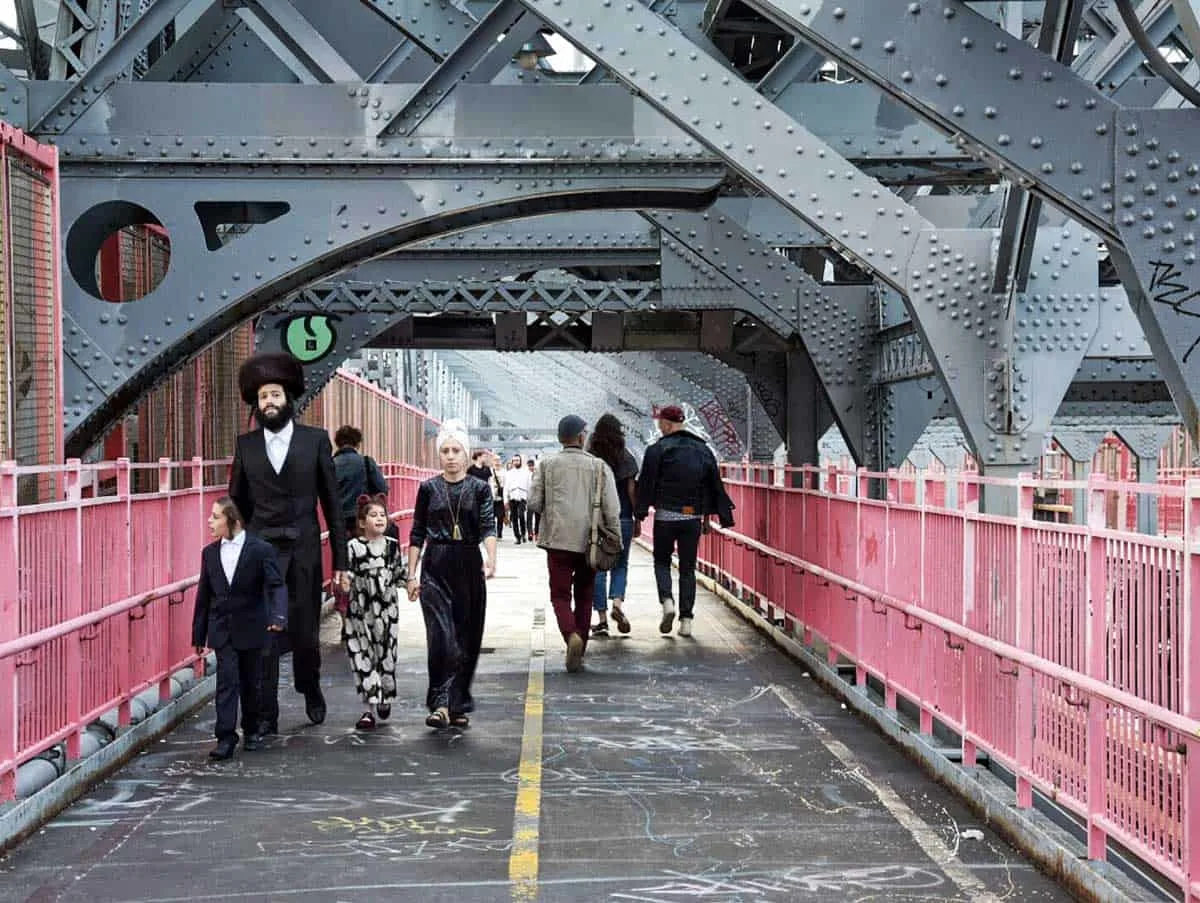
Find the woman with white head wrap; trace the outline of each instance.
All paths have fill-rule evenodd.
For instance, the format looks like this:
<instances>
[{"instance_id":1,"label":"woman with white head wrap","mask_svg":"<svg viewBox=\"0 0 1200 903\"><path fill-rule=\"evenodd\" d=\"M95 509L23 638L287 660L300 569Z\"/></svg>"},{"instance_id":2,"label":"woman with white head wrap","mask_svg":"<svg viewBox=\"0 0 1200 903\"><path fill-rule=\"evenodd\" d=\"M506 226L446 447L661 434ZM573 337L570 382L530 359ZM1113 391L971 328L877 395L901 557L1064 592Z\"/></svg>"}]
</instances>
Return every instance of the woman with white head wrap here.
<instances>
[{"instance_id":1,"label":"woman with white head wrap","mask_svg":"<svg viewBox=\"0 0 1200 903\"><path fill-rule=\"evenodd\" d=\"M486 580L494 575L496 556L496 526L491 487L467 473L470 446L468 429L461 421L450 420L441 425L436 442L442 474L422 483L418 490L409 542L409 569L408 592L410 600L421 602L427 635L429 681L426 724L433 728L466 727L474 704L470 689L481 646L486 606ZM486 561L480 551L481 543L486 549Z\"/></svg>"}]
</instances>

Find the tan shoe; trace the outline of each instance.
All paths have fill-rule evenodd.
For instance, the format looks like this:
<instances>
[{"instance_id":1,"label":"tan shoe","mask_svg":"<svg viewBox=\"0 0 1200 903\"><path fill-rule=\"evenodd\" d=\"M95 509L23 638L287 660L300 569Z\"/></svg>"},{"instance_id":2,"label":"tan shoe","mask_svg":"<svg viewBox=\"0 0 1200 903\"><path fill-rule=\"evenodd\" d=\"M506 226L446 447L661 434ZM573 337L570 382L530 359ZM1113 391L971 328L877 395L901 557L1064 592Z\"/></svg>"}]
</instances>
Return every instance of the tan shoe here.
<instances>
[{"instance_id":1,"label":"tan shoe","mask_svg":"<svg viewBox=\"0 0 1200 903\"><path fill-rule=\"evenodd\" d=\"M567 642L566 663L566 670L573 673L577 672L581 669L585 650L584 642L581 636L574 632L569 635Z\"/></svg>"}]
</instances>

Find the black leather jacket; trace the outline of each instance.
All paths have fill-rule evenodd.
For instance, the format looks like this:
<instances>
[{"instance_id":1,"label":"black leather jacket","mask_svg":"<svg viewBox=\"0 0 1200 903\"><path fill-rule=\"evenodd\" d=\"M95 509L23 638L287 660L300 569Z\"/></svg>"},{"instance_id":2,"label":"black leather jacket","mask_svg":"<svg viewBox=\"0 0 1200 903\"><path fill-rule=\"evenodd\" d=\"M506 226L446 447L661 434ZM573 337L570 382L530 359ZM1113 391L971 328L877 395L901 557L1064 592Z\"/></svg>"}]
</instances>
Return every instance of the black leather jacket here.
<instances>
[{"instance_id":1,"label":"black leather jacket","mask_svg":"<svg viewBox=\"0 0 1200 903\"><path fill-rule=\"evenodd\" d=\"M719 513L725 494L716 460L712 452L703 440L686 430L681 430L661 438L646 450L637 484L635 518L641 519L647 516L649 507L703 516Z\"/></svg>"}]
</instances>

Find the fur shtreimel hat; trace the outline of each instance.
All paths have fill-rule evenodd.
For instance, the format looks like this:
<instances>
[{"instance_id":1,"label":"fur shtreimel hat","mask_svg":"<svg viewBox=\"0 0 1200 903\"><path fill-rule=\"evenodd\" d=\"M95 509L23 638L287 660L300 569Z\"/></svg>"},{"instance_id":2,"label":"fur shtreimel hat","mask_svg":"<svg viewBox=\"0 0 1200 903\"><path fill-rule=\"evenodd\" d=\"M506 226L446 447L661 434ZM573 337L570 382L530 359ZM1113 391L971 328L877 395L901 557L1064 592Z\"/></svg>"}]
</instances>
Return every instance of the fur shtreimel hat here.
<instances>
[{"instance_id":1,"label":"fur shtreimel hat","mask_svg":"<svg viewBox=\"0 0 1200 903\"><path fill-rule=\"evenodd\" d=\"M244 362L239 369L238 382L241 396L247 404L253 406L257 404L258 390L264 385L274 383L282 386L290 398L296 399L303 395L305 384L303 367L298 360L289 354L280 352L269 352L255 355Z\"/></svg>"}]
</instances>

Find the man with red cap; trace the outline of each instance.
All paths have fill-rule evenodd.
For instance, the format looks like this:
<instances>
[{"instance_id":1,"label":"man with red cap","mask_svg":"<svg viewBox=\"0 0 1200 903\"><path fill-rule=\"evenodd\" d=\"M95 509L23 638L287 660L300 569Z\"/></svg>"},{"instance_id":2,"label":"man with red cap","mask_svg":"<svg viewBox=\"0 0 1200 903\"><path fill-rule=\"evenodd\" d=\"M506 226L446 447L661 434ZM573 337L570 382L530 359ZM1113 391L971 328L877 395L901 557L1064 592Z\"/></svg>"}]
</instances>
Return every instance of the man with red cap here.
<instances>
[{"instance_id":1,"label":"man with red cap","mask_svg":"<svg viewBox=\"0 0 1200 903\"><path fill-rule=\"evenodd\" d=\"M316 514L319 502L329 532L335 587L347 567L347 542L330 439L324 430L295 423L295 403L304 393L304 375L302 365L287 353L262 353L248 359L239 370L239 390L261 428L238 436L229 489L229 493L244 517L247 530L272 544L288 590L288 628L265 652L260 687L259 738L278 731L279 656L285 651L292 651L294 687L305 696L307 717L315 724L323 723L327 709L320 685L319 621L322 598L321 528Z\"/></svg>"},{"instance_id":2,"label":"man with red cap","mask_svg":"<svg viewBox=\"0 0 1200 903\"><path fill-rule=\"evenodd\" d=\"M726 496L715 456L703 439L686 428L684 411L678 405L667 405L658 410L656 416L661 438L646 450L636 488L635 520L643 520L654 507L653 548L655 576L662 613L660 633L670 634L677 613L672 590L671 559L677 547L679 577L678 636L691 637L696 588L695 572L700 536L707 528L709 514L719 514L723 526L732 526L731 504Z\"/></svg>"}]
</instances>

